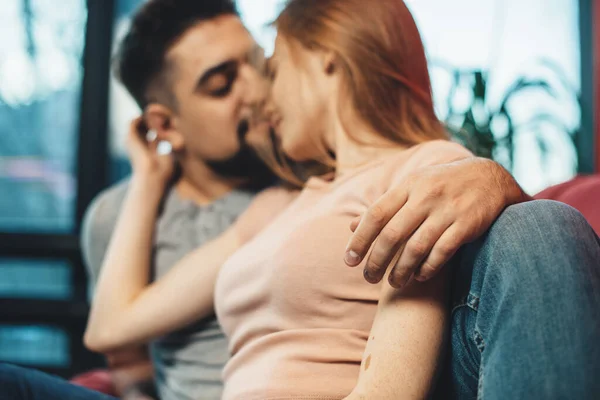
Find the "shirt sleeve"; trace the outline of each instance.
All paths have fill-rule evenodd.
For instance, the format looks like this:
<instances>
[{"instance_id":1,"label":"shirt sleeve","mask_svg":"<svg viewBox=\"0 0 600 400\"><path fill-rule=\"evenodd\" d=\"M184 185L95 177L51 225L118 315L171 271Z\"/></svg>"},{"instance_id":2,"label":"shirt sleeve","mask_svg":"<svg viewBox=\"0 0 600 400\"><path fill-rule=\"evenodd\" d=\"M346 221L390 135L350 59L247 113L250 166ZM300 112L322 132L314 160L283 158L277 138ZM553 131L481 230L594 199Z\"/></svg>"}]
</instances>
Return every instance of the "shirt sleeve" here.
<instances>
[{"instance_id":1,"label":"shirt sleeve","mask_svg":"<svg viewBox=\"0 0 600 400\"><path fill-rule=\"evenodd\" d=\"M113 232L116 225L117 220L125 195L127 188L127 184L120 184L98 195L89 206L84 216L80 238L80 244L82 251L83 260L87 271L90 288L93 288L99 276L101 267Z\"/></svg>"}]
</instances>

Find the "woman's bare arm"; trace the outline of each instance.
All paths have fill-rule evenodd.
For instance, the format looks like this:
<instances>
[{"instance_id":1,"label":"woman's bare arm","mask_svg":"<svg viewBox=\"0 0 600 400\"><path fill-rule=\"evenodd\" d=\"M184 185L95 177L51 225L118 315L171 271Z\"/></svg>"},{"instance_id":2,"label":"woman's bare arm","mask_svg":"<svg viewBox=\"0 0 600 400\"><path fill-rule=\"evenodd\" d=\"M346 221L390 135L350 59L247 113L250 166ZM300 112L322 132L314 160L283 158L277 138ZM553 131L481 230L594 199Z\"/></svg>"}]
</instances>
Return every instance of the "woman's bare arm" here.
<instances>
[{"instance_id":1,"label":"woman's bare arm","mask_svg":"<svg viewBox=\"0 0 600 400\"><path fill-rule=\"evenodd\" d=\"M221 236L186 256L161 279L150 284L151 243L161 192L152 186L156 182L133 178L100 275L85 336L86 347L99 352L110 352L125 346L145 343L152 339L184 326L195 320L212 314L214 285L220 266L239 246L239 241L234 229L230 229Z\"/></svg>"},{"instance_id":2,"label":"woman's bare arm","mask_svg":"<svg viewBox=\"0 0 600 400\"><path fill-rule=\"evenodd\" d=\"M359 380L354 390L346 399L350 400L367 399L390 400L427 398L434 385L447 333L446 328L448 319L447 298L447 272L443 271L438 277L424 284L413 280L402 289L393 289L385 278L378 309L361 365Z\"/></svg>"}]
</instances>

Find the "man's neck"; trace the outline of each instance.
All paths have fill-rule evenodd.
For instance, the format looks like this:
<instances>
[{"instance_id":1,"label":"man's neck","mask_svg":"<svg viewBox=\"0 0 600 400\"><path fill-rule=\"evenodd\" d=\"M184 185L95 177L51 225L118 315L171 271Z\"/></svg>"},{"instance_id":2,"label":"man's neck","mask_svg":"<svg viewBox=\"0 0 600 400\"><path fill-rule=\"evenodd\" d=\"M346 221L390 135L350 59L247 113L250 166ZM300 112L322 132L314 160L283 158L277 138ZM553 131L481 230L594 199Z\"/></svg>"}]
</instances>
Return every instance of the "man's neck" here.
<instances>
[{"instance_id":1,"label":"man's neck","mask_svg":"<svg viewBox=\"0 0 600 400\"><path fill-rule=\"evenodd\" d=\"M243 182L239 179L227 179L217 174L203 162L197 159L186 159L180 160L181 176L175 186L175 189L181 198L190 200L199 205L204 205L209 204L230 192L237 187Z\"/></svg>"}]
</instances>

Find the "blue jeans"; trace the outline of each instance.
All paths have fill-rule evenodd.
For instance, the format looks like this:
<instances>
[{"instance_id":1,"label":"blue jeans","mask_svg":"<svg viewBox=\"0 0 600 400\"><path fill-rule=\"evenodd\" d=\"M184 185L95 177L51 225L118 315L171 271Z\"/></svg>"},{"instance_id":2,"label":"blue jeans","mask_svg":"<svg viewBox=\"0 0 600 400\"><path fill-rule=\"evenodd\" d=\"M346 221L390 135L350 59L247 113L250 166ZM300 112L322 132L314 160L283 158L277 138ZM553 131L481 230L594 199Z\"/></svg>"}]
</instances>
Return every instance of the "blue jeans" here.
<instances>
[{"instance_id":1,"label":"blue jeans","mask_svg":"<svg viewBox=\"0 0 600 400\"><path fill-rule=\"evenodd\" d=\"M4 364L0 364L0 400L116 400L116 398L96 392L82 387L76 386L64 380L35 370L22 368Z\"/></svg>"},{"instance_id":2,"label":"blue jeans","mask_svg":"<svg viewBox=\"0 0 600 400\"><path fill-rule=\"evenodd\" d=\"M485 236L463 248L458 256L453 285L454 306L452 312L451 346L445 376L445 384L440 385L438 393L440 399L512 399L600 399L600 241L589 225L576 210L559 203L544 200L513 206L507 209ZM53 400L72 399L107 400L111 397L93 393L38 373L0 365L0 400Z\"/></svg>"},{"instance_id":3,"label":"blue jeans","mask_svg":"<svg viewBox=\"0 0 600 400\"><path fill-rule=\"evenodd\" d=\"M550 201L537 201L509 207L484 237L464 247L458 257L454 278L450 360L446 373L446 383L440 391L440 398L499 400L512 399L600 399L600 240L579 212L563 204Z\"/></svg>"}]
</instances>

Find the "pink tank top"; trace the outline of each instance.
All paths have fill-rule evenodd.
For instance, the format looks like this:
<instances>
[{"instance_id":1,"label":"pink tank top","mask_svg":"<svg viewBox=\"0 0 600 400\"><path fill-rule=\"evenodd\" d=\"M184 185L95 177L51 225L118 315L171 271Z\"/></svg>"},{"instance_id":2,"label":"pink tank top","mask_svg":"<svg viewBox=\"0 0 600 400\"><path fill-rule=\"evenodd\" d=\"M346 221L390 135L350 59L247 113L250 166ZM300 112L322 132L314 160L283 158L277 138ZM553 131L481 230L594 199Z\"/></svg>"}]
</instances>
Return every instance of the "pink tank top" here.
<instances>
[{"instance_id":1,"label":"pink tank top","mask_svg":"<svg viewBox=\"0 0 600 400\"><path fill-rule=\"evenodd\" d=\"M312 178L296 199L270 224L228 260L221 270L215 289L215 305L218 318L228 338L231 357L223 372L225 387L223 400L310 399L339 399L349 395L357 382L361 361L375 315L381 286L368 284L363 277L363 267L348 268L343 261L346 246L351 235L349 227L352 220L361 214L390 187L417 168L470 156L469 152L459 145L444 141L432 141L378 160L329 181L319 178ZM245 223L261 224L248 217Z\"/></svg>"}]
</instances>

